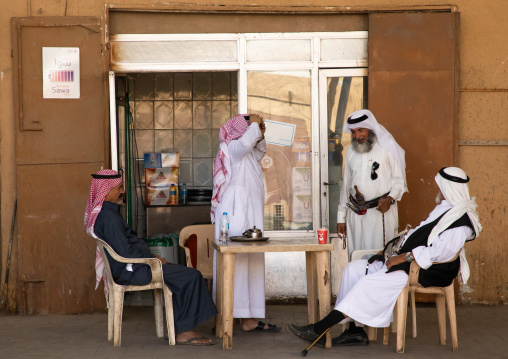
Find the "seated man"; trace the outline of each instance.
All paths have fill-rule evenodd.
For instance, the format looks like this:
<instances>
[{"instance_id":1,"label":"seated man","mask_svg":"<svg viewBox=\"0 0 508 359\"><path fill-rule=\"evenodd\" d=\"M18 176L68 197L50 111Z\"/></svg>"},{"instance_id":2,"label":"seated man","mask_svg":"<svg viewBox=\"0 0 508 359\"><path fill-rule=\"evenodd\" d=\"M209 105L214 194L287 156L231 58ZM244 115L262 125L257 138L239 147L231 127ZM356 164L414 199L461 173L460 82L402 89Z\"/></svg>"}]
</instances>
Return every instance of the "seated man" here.
<instances>
[{"instance_id":1,"label":"seated man","mask_svg":"<svg viewBox=\"0 0 508 359\"><path fill-rule=\"evenodd\" d=\"M422 269L419 273L419 283L424 286L445 286L450 285L461 269L464 284L470 275L463 247L465 242L476 238L482 229L476 209L475 199L470 197L467 183L469 179L463 170L455 167L441 168L435 179L440 190L436 200L437 206L419 226L408 232L397 255L390 256L384 264L384 256L375 256L381 259L373 261L369 266L367 260L359 260L349 263L344 270L336 304L330 314L317 323L304 326L289 325L289 329L300 338L312 342L322 333L332 326L340 322L355 321L373 327L387 327L392 320L393 309L399 294L407 283L410 264L415 259ZM368 339L362 328L353 327L332 340L332 345L368 345ZM456 256L460 251L460 257Z\"/></svg>"},{"instance_id":2,"label":"seated man","mask_svg":"<svg viewBox=\"0 0 508 359\"><path fill-rule=\"evenodd\" d=\"M158 258L162 263L164 281L173 293L173 306L177 344L202 345L210 345L215 343L211 340L196 334L192 329L209 319L217 314L217 310L212 300L203 277L198 270L175 264L167 264L166 260L152 254L147 244L142 240L137 238L136 232L131 229L119 214L119 206L122 202L123 192L121 175L113 170L101 170L93 176L90 193L85 214L85 225L88 233L101 239L108 243L116 253L125 258ZM122 285L145 285L151 281L151 268L145 264L127 264L116 262L107 253L114 281ZM101 281L102 273L98 273L97 280ZM99 254L98 261L102 260ZM103 281L106 286L107 281Z\"/></svg>"}]
</instances>

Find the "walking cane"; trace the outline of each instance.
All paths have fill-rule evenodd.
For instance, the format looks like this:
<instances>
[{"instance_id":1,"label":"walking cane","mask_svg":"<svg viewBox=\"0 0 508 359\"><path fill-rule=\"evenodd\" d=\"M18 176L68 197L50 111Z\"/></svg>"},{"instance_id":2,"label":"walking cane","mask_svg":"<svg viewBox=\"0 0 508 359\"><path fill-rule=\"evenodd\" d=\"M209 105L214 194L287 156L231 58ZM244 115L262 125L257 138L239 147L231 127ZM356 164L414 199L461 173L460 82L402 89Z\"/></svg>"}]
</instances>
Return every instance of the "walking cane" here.
<instances>
[{"instance_id":1,"label":"walking cane","mask_svg":"<svg viewBox=\"0 0 508 359\"><path fill-rule=\"evenodd\" d=\"M332 327L330 327L326 330L316 338L317 339L313 342L305 349L301 352L301 356L304 357L305 357L310 349L326 334L330 331Z\"/></svg>"}]
</instances>

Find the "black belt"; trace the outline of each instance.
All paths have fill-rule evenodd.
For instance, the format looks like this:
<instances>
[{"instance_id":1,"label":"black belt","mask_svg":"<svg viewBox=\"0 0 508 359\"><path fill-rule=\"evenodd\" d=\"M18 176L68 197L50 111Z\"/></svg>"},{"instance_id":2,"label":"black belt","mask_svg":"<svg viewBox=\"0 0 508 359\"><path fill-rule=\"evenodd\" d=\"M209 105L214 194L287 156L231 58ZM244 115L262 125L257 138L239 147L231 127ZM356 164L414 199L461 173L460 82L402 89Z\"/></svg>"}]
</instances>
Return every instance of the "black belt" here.
<instances>
[{"instance_id":1,"label":"black belt","mask_svg":"<svg viewBox=\"0 0 508 359\"><path fill-rule=\"evenodd\" d=\"M351 194L349 198L350 202L346 205L356 213L359 214L363 214L366 212L360 213L358 212L362 211L366 211L367 209L376 208L380 199L384 199L388 196L389 192L388 192L383 195L371 200L367 201L364 202L360 204Z\"/></svg>"}]
</instances>

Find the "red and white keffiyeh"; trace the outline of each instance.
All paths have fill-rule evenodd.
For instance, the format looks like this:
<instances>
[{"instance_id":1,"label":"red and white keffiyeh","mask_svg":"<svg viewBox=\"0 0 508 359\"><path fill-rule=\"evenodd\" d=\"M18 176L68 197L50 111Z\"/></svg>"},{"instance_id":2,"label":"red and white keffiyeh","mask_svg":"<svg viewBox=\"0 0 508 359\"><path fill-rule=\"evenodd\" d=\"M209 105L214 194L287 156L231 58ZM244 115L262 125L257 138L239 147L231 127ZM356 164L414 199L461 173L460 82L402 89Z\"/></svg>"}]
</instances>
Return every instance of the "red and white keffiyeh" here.
<instances>
[{"instance_id":1,"label":"red and white keffiyeh","mask_svg":"<svg viewBox=\"0 0 508 359\"><path fill-rule=\"evenodd\" d=\"M221 128L219 134L220 147L215 159L213 179L213 190L211 204L211 220L213 224L215 221L215 209L221 200L224 193L230 182L231 176L231 163L227 145L232 141L239 139L247 130L250 123L246 121L245 117L248 114L239 114L225 123Z\"/></svg>"},{"instance_id":2,"label":"red and white keffiyeh","mask_svg":"<svg viewBox=\"0 0 508 359\"><path fill-rule=\"evenodd\" d=\"M122 183L122 177L116 178L93 178L91 184L89 196L86 207L84 221L86 232L92 237L96 238L93 230L96 219L102 208L102 205L106 196L110 191L112 189ZM95 267L96 273L96 284L95 288L96 290L102 278L104 281L104 289L107 303L109 290L105 273L104 260L102 257L98 247L97 246L96 253ZM97 172L96 175L103 176L116 176L119 174L116 171L108 169L104 169Z\"/></svg>"}]
</instances>

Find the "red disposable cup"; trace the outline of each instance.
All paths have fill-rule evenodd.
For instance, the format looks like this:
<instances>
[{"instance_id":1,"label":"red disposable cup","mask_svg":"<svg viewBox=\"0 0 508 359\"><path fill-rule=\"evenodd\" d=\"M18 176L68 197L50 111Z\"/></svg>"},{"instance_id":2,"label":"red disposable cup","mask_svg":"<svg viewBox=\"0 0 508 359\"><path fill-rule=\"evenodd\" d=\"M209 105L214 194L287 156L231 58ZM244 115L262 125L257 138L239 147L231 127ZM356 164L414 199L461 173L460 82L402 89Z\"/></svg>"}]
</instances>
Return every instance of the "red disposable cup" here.
<instances>
[{"instance_id":1,"label":"red disposable cup","mask_svg":"<svg viewBox=\"0 0 508 359\"><path fill-rule=\"evenodd\" d=\"M318 236L319 245L320 244L326 244L327 242L328 233L328 229L326 228L321 228L317 230Z\"/></svg>"}]
</instances>

